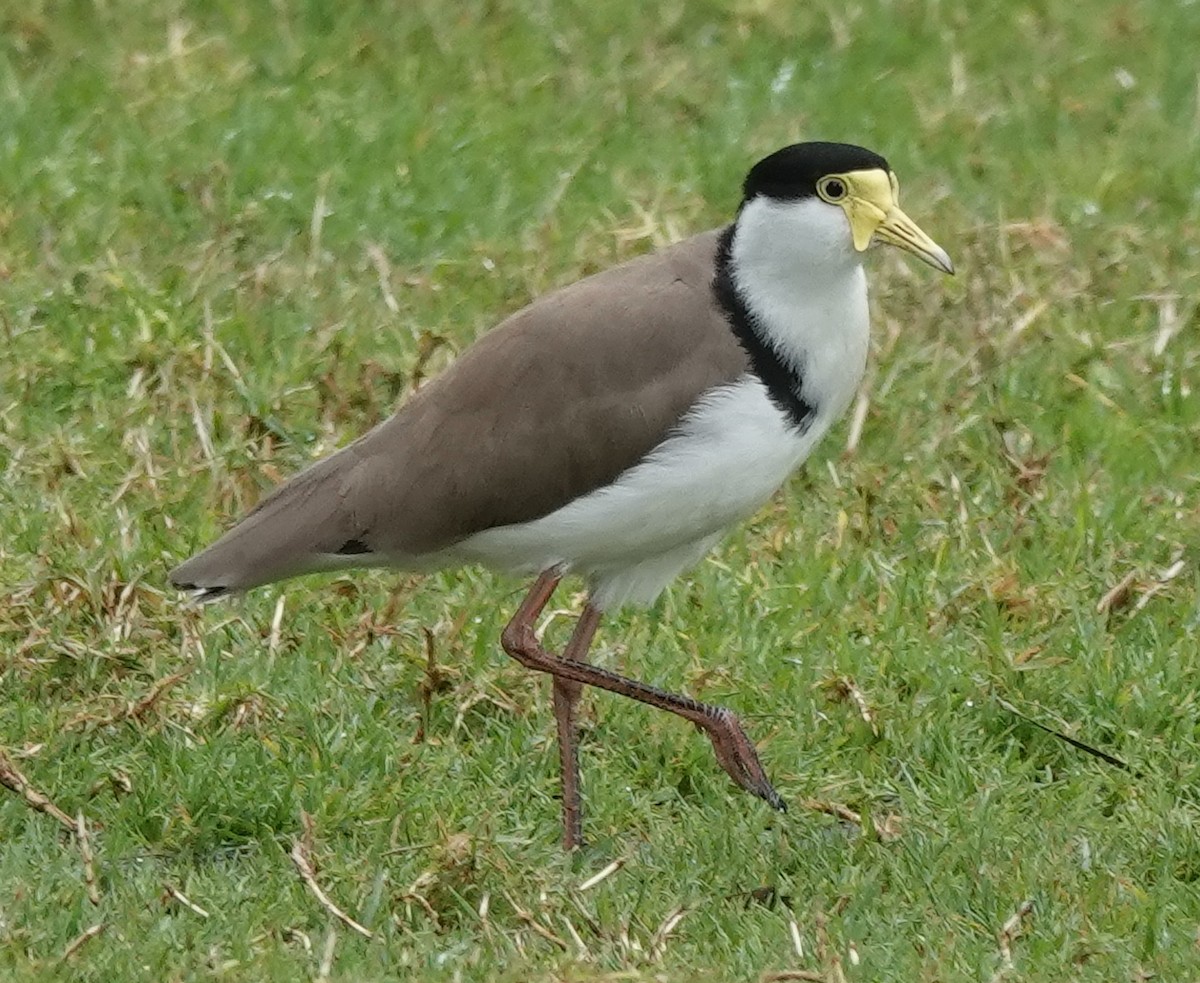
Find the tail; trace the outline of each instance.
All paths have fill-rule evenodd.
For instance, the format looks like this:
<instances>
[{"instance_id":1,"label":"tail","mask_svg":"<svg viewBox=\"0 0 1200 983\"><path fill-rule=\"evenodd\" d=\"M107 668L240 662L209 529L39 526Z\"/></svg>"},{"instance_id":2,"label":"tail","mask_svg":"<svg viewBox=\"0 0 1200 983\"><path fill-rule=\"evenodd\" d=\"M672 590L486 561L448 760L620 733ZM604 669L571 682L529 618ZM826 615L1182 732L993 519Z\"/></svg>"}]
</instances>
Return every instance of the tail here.
<instances>
[{"instance_id":1,"label":"tail","mask_svg":"<svg viewBox=\"0 0 1200 983\"><path fill-rule=\"evenodd\" d=\"M270 494L215 543L170 571L169 580L177 588L194 592L194 599L200 603L300 574L349 565L357 551L352 511L345 508L343 491L355 460L350 447L306 469Z\"/></svg>"}]
</instances>

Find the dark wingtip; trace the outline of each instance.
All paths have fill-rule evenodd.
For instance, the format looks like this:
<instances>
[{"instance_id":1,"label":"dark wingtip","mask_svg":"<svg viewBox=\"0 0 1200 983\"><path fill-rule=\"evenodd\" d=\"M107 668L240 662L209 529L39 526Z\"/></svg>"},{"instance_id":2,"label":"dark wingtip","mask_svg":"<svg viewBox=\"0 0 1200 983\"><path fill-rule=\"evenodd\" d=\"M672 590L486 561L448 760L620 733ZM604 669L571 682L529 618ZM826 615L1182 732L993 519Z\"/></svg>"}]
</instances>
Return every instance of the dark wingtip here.
<instances>
[{"instance_id":1,"label":"dark wingtip","mask_svg":"<svg viewBox=\"0 0 1200 983\"><path fill-rule=\"evenodd\" d=\"M169 580L172 586L180 590L191 594L190 600L194 603L201 604L222 597L232 592L228 586L200 586L192 582L179 580L169 575Z\"/></svg>"},{"instance_id":2,"label":"dark wingtip","mask_svg":"<svg viewBox=\"0 0 1200 983\"><path fill-rule=\"evenodd\" d=\"M346 541L336 552L337 555L358 555L372 553L372 548L361 539L357 538L353 538Z\"/></svg>"}]
</instances>

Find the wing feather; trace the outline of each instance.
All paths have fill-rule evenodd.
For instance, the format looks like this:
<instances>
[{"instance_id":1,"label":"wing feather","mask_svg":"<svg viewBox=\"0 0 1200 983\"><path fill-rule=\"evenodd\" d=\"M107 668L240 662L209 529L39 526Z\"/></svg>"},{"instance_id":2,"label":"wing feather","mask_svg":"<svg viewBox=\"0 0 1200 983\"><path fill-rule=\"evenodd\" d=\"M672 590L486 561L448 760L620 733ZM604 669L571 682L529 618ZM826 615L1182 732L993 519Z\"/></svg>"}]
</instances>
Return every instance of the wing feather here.
<instances>
[{"instance_id":1,"label":"wing feather","mask_svg":"<svg viewBox=\"0 0 1200 983\"><path fill-rule=\"evenodd\" d=\"M748 370L747 358L713 299L712 286L718 231L713 231L586 279L541 298L492 330L376 429L277 488L219 541L172 572L172 582L189 588L239 590L313 570L377 563L420 566L420 559L484 529L534 520L615 479L656 447L704 392L737 379Z\"/></svg>"}]
</instances>

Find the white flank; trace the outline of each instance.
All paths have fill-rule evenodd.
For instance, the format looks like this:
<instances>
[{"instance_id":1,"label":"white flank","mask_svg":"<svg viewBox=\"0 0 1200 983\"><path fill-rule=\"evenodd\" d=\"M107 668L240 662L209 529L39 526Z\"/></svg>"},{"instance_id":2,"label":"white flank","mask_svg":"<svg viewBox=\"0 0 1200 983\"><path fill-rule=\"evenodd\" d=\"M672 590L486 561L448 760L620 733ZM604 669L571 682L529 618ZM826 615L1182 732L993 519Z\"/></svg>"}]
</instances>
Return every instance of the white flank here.
<instances>
[{"instance_id":1,"label":"white flank","mask_svg":"<svg viewBox=\"0 0 1200 983\"><path fill-rule=\"evenodd\" d=\"M595 584L598 604L612 606L626 601L649 603L675 575L701 557L725 527L753 512L767 500L815 443L815 434L798 435L771 401L759 380L748 376L737 384L712 391L684 418L677 432L613 484L586 495L533 522L486 530L453 547L456 558L514 571L542 570L557 564L588 577Z\"/></svg>"}]
</instances>

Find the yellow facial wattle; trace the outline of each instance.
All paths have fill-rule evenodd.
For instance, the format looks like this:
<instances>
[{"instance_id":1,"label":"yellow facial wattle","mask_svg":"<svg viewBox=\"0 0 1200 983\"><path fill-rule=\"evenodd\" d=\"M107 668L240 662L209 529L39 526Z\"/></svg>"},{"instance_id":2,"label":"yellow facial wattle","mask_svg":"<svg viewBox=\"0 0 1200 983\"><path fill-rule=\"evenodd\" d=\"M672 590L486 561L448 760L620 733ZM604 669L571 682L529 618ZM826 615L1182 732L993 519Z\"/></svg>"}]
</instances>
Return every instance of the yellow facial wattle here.
<instances>
[{"instance_id":1,"label":"yellow facial wattle","mask_svg":"<svg viewBox=\"0 0 1200 983\"><path fill-rule=\"evenodd\" d=\"M864 251L875 237L905 250L946 273L953 274L954 266L947 253L899 208L899 186L894 174L880 169L867 169L826 176L818 184L818 193L822 199L845 209L850 226L855 250Z\"/></svg>"}]
</instances>

